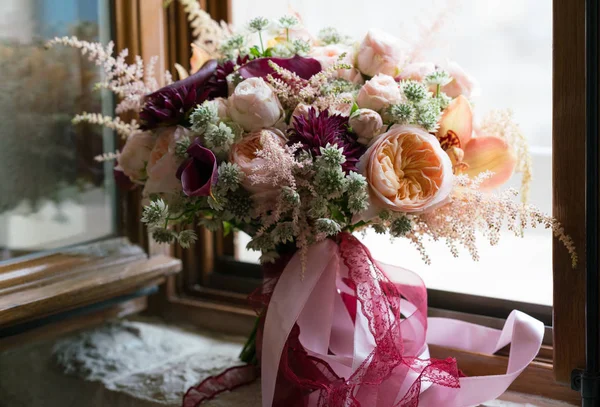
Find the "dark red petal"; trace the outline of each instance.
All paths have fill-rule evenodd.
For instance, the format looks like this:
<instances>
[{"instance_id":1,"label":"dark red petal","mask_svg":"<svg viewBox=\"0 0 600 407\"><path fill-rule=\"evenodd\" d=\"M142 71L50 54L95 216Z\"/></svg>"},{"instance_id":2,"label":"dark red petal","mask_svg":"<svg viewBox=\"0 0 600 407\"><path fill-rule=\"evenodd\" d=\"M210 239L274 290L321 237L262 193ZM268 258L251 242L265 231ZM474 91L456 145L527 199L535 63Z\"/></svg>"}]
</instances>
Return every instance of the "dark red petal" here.
<instances>
[{"instance_id":1,"label":"dark red petal","mask_svg":"<svg viewBox=\"0 0 600 407\"><path fill-rule=\"evenodd\" d=\"M262 58L256 59L242 66L238 71L241 76L245 79L256 77L264 78L269 74L275 74L274 70L269 66L269 61L272 61L281 67L295 73L302 78L307 80L321 71L321 65L316 59L303 57L297 55L291 58Z\"/></svg>"}]
</instances>

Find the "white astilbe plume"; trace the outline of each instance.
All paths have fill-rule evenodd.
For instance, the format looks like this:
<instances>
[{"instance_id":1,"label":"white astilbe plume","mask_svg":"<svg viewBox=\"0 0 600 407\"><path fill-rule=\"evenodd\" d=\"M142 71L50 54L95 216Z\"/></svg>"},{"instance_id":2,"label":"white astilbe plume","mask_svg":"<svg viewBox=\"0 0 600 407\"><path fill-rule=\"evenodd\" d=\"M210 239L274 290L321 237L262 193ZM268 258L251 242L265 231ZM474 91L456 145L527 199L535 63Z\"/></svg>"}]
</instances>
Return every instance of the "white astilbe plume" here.
<instances>
[{"instance_id":1,"label":"white astilbe plume","mask_svg":"<svg viewBox=\"0 0 600 407\"><path fill-rule=\"evenodd\" d=\"M98 155L94 157L94 160L98 162L103 162L112 161L118 159L120 153L119 149L114 152L108 152Z\"/></svg>"},{"instance_id":2,"label":"white astilbe plume","mask_svg":"<svg viewBox=\"0 0 600 407\"><path fill-rule=\"evenodd\" d=\"M193 31L194 43L206 51L214 57L219 57L219 48L224 39L231 35L231 29L227 23L214 21L207 12L201 8L200 3L196 0L179 0L188 16L188 20Z\"/></svg>"},{"instance_id":3,"label":"white astilbe plume","mask_svg":"<svg viewBox=\"0 0 600 407\"><path fill-rule=\"evenodd\" d=\"M532 161L529 150L529 146L525 136L519 126L513 121L513 112L508 108L503 110L492 110L485 116L481 124L479 132L484 135L492 135L506 139L509 144L514 148L517 158L517 162L516 171L522 174L521 190L520 191L522 203L526 203L528 201L530 185L532 178Z\"/></svg>"},{"instance_id":4,"label":"white astilbe plume","mask_svg":"<svg viewBox=\"0 0 600 407\"><path fill-rule=\"evenodd\" d=\"M574 244L570 236L566 235L562 225L554 219L533 206L513 201L517 193L515 189L493 194L481 192L479 188L482 182L492 175L487 171L472 179L465 175L457 176L455 188L451 198L451 202L431 212L418 215L413 218L414 228L406 235L417 247L426 263L430 265L430 260L426 252L423 241L423 237L429 237L436 241L443 238L454 256L458 256L458 247L461 246L467 249L475 262L479 259L476 243L476 236L478 232L484 235L493 246L498 243L502 227L506 227L520 237L522 228L528 226L534 228L540 225L547 229L552 229L553 233L563 244L571 256L573 267L575 267L578 259Z\"/></svg>"},{"instance_id":5,"label":"white astilbe plume","mask_svg":"<svg viewBox=\"0 0 600 407\"><path fill-rule=\"evenodd\" d=\"M123 138L125 139L135 132L139 131L139 127L136 121L132 120L129 124L117 117L115 118L96 113L88 113L84 112L77 115L72 119L72 124L87 123L94 124L103 126L115 131Z\"/></svg>"},{"instance_id":6,"label":"white astilbe plume","mask_svg":"<svg viewBox=\"0 0 600 407\"><path fill-rule=\"evenodd\" d=\"M152 57L146 65L140 56L136 56L133 64L129 64L125 61L129 54L127 49L122 50L115 58L114 54L114 43L110 42L105 46L97 42L82 41L74 37L57 37L47 42L46 46L51 47L58 44L75 48L80 50L82 54L97 65L103 67L104 74L102 81L97 84L98 88L108 89L122 99L116 109L117 114L128 110L139 111L144 95L156 91L159 86L154 74L154 69L157 59Z\"/></svg>"}]
</instances>

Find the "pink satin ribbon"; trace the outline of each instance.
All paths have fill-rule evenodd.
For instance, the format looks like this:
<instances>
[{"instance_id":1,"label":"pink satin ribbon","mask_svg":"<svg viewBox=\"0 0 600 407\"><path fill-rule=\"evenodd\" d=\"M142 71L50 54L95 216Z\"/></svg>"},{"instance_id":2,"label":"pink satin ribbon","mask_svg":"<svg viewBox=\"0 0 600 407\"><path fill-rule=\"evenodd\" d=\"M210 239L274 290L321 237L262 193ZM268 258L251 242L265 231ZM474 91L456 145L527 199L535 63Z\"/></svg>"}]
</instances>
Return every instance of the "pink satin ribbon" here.
<instances>
[{"instance_id":1,"label":"pink satin ribbon","mask_svg":"<svg viewBox=\"0 0 600 407\"><path fill-rule=\"evenodd\" d=\"M331 240L326 240L310 247L303 274L300 255L294 256L280 276L270 301L265 320L261 362L263 407L272 407L281 353L295 323L300 327L300 341L308 353L326 362L339 377L349 378L375 349L375 340L359 305L354 322L340 296L349 288L342 282L348 273L348 267L341 261L339 246ZM507 374L459 378L460 387L454 388L423 382L420 388L419 407L462 407L473 406L499 397L535 357L541 347L544 329L543 323L519 311L511 313L502 331L451 319L426 317L426 304L422 303L424 285L416 274L399 267L376 263L379 269L396 285L402 287L401 311L402 350L413 361L411 366L400 366L379 390L374 406L383 407L402 405L402 401L426 366L419 362L429 357L427 343L490 355L511 343ZM361 396L359 388L355 393L358 400ZM311 405L317 402L311 397Z\"/></svg>"}]
</instances>

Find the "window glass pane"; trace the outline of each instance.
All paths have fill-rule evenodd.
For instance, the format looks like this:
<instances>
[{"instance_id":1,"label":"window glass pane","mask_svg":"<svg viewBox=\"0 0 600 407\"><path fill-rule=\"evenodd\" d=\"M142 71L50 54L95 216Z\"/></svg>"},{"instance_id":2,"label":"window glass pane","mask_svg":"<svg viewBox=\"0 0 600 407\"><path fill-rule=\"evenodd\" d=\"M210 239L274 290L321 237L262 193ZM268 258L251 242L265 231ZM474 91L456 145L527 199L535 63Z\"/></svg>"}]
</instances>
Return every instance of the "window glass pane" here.
<instances>
[{"instance_id":1,"label":"window glass pane","mask_svg":"<svg viewBox=\"0 0 600 407\"><path fill-rule=\"evenodd\" d=\"M233 23L240 27L250 18L259 14L273 19L289 12L288 4L302 16L305 26L315 35L321 28L332 26L358 40L372 27L380 28L412 44L423 30L438 29L434 42L425 54L427 60L442 62L449 58L456 61L480 83L482 93L475 101L475 114L480 117L493 109L510 108L528 139L532 153L534 176L529 201L547 213L551 212L552 38L552 2L547 0L444 0L440 1L376 0L368 3L356 0L291 0L287 2L272 0L249 3L243 0L233 0ZM544 304L552 303L551 233L545 230L527 230L523 240L505 232L498 247L490 247L486 241L480 240L480 262L473 262L465 250L458 259L453 258L444 243L432 243L427 246L433 265L425 266L417 252L408 242L398 239L391 244L388 237L367 233L363 240L379 260L412 269L422 276L429 288L460 292ZM239 259L251 261L258 257L254 254L245 252L242 246L248 239L242 235L238 239ZM517 174L506 187L520 187L521 177ZM441 21L435 21L438 12L448 8Z\"/></svg>"},{"instance_id":2,"label":"window glass pane","mask_svg":"<svg viewBox=\"0 0 600 407\"><path fill-rule=\"evenodd\" d=\"M99 127L71 125L72 115L85 111L111 113L112 100L109 95L94 89L94 83L99 80L100 69L75 50L67 47L44 48L45 41L56 36L74 35L89 41L110 41L110 15L107 0L2 0L0 7L0 124L0 260L29 253L92 240L111 234L114 229L114 192L112 176L107 176L112 164L95 163L94 157L105 151L114 151L114 138L112 133L103 131Z\"/></svg>"}]
</instances>

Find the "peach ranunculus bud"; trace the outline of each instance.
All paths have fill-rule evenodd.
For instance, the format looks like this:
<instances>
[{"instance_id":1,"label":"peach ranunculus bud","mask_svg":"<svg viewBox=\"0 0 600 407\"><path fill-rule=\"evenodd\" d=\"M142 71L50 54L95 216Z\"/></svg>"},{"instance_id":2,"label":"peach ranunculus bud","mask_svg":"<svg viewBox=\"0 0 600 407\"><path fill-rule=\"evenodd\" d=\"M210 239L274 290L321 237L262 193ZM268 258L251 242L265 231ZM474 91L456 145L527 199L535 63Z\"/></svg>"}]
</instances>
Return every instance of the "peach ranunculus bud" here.
<instances>
[{"instance_id":1,"label":"peach ranunculus bud","mask_svg":"<svg viewBox=\"0 0 600 407\"><path fill-rule=\"evenodd\" d=\"M150 154L150 158L147 165L147 171L148 177L145 184L144 191L144 195L157 194L171 196L180 192L182 188L181 182L176 176L177 171L183 159L176 156L175 151L177 142L187 137L191 139L193 136L192 132L181 126L174 126L172 127L162 128L156 131L157 138L156 143Z\"/></svg>"},{"instance_id":2,"label":"peach ranunculus bud","mask_svg":"<svg viewBox=\"0 0 600 407\"><path fill-rule=\"evenodd\" d=\"M131 135L127 140L118 158L118 164L124 174L128 176L133 182L140 183L144 181L147 177L146 168L147 164L150 159L150 155L156 141L155 135L149 130L144 132L137 132Z\"/></svg>"},{"instance_id":3,"label":"peach ranunculus bud","mask_svg":"<svg viewBox=\"0 0 600 407\"><path fill-rule=\"evenodd\" d=\"M369 185L371 201L371 208L368 214L361 215L368 219L384 208L393 211L411 213L426 211L446 201L452 189L453 183L452 165L448 156L441 148L436 138L419 127L407 125L394 126L388 131L379 136L368 149L359 162L359 169L366 178Z\"/></svg>"},{"instance_id":4,"label":"peach ranunculus bud","mask_svg":"<svg viewBox=\"0 0 600 407\"><path fill-rule=\"evenodd\" d=\"M371 29L367 34L360 46L357 55L357 68L364 74L370 76L374 76L378 74L385 74L394 77L400 73L400 69L405 62L406 54L398 38L377 29Z\"/></svg>"},{"instance_id":5,"label":"peach ranunculus bud","mask_svg":"<svg viewBox=\"0 0 600 407\"><path fill-rule=\"evenodd\" d=\"M448 62L444 69L450 76L452 79L449 83L440 89L449 96L453 98L463 95L467 98L479 96L480 90L478 82L464 71L456 62Z\"/></svg>"},{"instance_id":6,"label":"peach ranunculus bud","mask_svg":"<svg viewBox=\"0 0 600 407\"><path fill-rule=\"evenodd\" d=\"M337 114L342 116L349 117L353 106L355 102L353 93L348 92L338 94L338 101L330 105L328 109L330 114Z\"/></svg>"},{"instance_id":7,"label":"peach ranunculus bud","mask_svg":"<svg viewBox=\"0 0 600 407\"><path fill-rule=\"evenodd\" d=\"M358 107L371 109L380 113L389 106L395 104L402 103L404 98L400 90L399 85L392 76L382 74L378 74L368 81L360 88L357 98Z\"/></svg>"},{"instance_id":8,"label":"peach ranunculus bud","mask_svg":"<svg viewBox=\"0 0 600 407\"><path fill-rule=\"evenodd\" d=\"M376 111L369 109L358 109L349 117L349 124L354 132L358 135L358 142L365 145L369 144L373 138L380 134L383 124L382 118Z\"/></svg>"},{"instance_id":9,"label":"peach ranunculus bud","mask_svg":"<svg viewBox=\"0 0 600 407\"><path fill-rule=\"evenodd\" d=\"M292 114L292 117L296 117L296 116L300 117L308 118L309 114L309 110L310 110L312 106L303 103L299 103L295 108Z\"/></svg>"},{"instance_id":10,"label":"peach ranunculus bud","mask_svg":"<svg viewBox=\"0 0 600 407\"><path fill-rule=\"evenodd\" d=\"M274 126L277 122L281 120L284 113L281 105L272 88L261 78L256 77L247 79L238 84L228 101L228 112L231 119L242 127L245 131L252 132L265 128Z\"/></svg>"},{"instance_id":11,"label":"peach ranunculus bud","mask_svg":"<svg viewBox=\"0 0 600 407\"><path fill-rule=\"evenodd\" d=\"M308 55L320 62L323 71L337 64L344 64L354 66L354 62L355 56L354 51L351 47L338 44L329 44L329 45L314 47ZM334 76L346 80L356 84L360 84L364 83L361 73L355 68L350 69L339 69ZM341 54L345 54L344 58L340 59Z\"/></svg>"},{"instance_id":12,"label":"peach ranunculus bud","mask_svg":"<svg viewBox=\"0 0 600 407\"><path fill-rule=\"evenodd\" d=\"M253 132L247 135L238 143L233 145L230 151L230 162L237 164L246 176L242 182L242 187L252 194L253 199L258 200L267 200L276 196L279 192L279 186L275 186L270 183L253 183L250 178L251 175L264 176L265 179L269 179L270 174L262 174L260 169L264 167L264 159L256 156L256 152L263 149L262 141L263 137L269 137L275 139L283 147L287 140L281 130L271 128Z\"/></svg>"},{"instance_id":13,"label":"peach ranunculus bud","mask_svg":"<svg viewBox=\"0 0 600 407\"><path fill-rule=\"evenodd\" d=\"M412 80L421 82L429 75L435 72L436 70L435 64L430 62L414 62L416 63L411 63L403 67L397 78L401 80Z\"/></svg>"},{"instance_id":14,"label":"peach ranunculus bud","mask_svg":"<svg viewBox=\"0 0 600 407\"><path fill-rule=\"evenodd\" d=\"M517 161L516 153L506 139L494 136L479 136L471 139L464 149L464 156L463 160L467 167L463 172L471 177L475 177L485 171L489 171L493 174L481 184L481 189L493 189L498 187L508 181L513 174Z\"/></svg>"}]
</instances>

